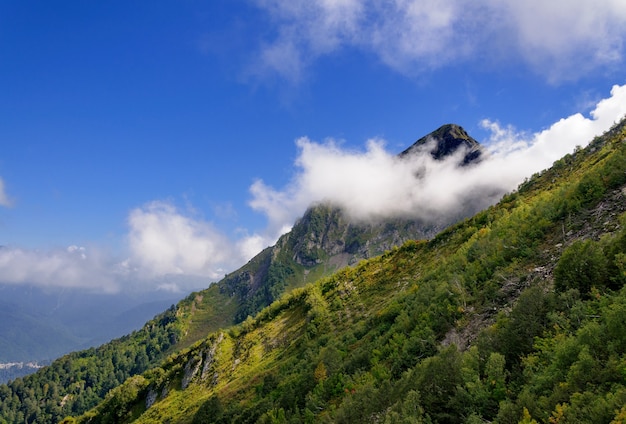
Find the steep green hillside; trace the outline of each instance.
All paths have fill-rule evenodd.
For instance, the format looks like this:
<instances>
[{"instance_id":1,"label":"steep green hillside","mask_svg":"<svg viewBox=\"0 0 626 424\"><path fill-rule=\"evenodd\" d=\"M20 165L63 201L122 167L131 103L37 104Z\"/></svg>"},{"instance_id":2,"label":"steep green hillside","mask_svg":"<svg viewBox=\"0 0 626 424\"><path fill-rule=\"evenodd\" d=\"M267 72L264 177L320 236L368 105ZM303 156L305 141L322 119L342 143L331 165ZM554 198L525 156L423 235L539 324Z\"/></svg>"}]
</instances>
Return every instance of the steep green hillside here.
<instances>
[{"instance_id":1,"label":"steep green hillside","mask_svg":"<svg viewBox=\"0 0 626 424\"><path fill-rule=\"evenodd\" d=\"M0 418L12 423L35 422L55 422L69 414L82 414L103 399L106 393L130 377L141 373L158 364L169 354L190 346L210 333L239 323L256 314L283 294L366 258L370 258L412 239L430 238L451 222L447 221L426 224L420 221L405 219L394 219L370 223L354 222L339 209L326 204L319 204L311 207L289 232L280 238L275 246L267 248L242 267L206 289L191 295L148 323L140 330L97 348L66 355L35 374L0 387ZM430 154L439 159L455 152L457 148L479 149L478 143L467 135L463 129L455 125L445 125L430 135L419 140L412 147L414 151L427 142L432 142L435 148ZM468 216L470 211L459 211L458 217ZM405 153L405 160L412 160L412 155Z\"/></svg>"},{"instance_id":2,"label":"steep green hillside","mask_svg":"<svg viewBox=\"0 0 626 424\"><path fill-rule=\"evenodd\" d=\"M535 176L495 206L443 232L430 241L410 243L294 291L236 327L215 332L142 375L134 376L107 395L105 401L83 416L64 420L68 423L114 423L135 421L144 423L273 422L479 423L484 422L619 423L626 419L626 145L626 123L622 123L588 146L556 162L550 170Z\"/></svg>"},{"instance_id":3,"label":"steep green hillside","mask_svg":"<svg viewBox=\"0 0 626 424\"><path fill-rule=\"evenodd\" d=\"M354 223L339 209L327 204L318 204L308 209L303 217L296 223L291 231L280 238L275 246L267 248L238 270L225 276L223 280L200 292L192 294L178 305L177 320L181 323L182 335L177 347L186 347L204 337L210 332L236 324L257 313L277 299L285 292L305 285L364 259L376 256L411 239L433 237L444 225L425 224L419 221L406 219L396 219L375 223Z\"/></svg>"}]
</instances>

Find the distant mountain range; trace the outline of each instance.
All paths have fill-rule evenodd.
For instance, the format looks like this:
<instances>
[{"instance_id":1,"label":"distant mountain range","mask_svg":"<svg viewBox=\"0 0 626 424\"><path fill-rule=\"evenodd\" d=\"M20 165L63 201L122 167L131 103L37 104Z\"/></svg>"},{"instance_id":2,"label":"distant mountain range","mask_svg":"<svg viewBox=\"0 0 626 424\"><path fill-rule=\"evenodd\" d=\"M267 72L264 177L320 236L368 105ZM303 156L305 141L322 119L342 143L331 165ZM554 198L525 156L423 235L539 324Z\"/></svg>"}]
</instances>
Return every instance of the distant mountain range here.
<instances>
[{"instance_id":1,"label":"distant mountain range","mask_svg":"<svg viewBox=\"0 0 626 424\"><path fill-rule=\"evenodd\" d=\"M82 291L56 288L45 288L29 285L0 285L0 364L17 363L19 364L11 367L4 367L0 375L0 382L34 371L34 367L20 366L19 363L47 362L69 352L96 346L140 328L146 321L176 302L178 298L169 293L160 292L138 295L124 294L99 294Z\"/></svg>"}]
</instances>

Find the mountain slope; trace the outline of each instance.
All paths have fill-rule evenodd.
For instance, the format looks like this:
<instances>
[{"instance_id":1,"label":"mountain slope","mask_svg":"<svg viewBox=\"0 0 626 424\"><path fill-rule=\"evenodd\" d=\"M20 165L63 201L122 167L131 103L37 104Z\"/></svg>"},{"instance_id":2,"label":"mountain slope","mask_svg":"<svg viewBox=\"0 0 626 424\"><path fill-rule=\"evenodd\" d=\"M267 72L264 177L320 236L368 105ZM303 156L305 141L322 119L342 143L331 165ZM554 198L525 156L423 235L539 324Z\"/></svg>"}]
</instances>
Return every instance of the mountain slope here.
<instances>
[{"instance_id":1,"label":"mountain slope","mask_svg":"<svg viewBox=\"0 0 626 424\"><path fill-rule=\"evenodd\" d=\"M550 170L534 177L495 206L446 230L430 241L405 243L402 247L294 291L238 326L214 333L142 375L135 376L111 392L101 405L78 419L68 418L65 423L146 422L381 422L532 422L532 417L544 422L622 422L626 414L626 287L626 125L625 121L585 148L556 162Z\"/></svg>"},{"instance_id":2,"label":"mountain slope","mask_svg":"<svg viewBox=\"0 0 626 424\"><path fill-rule=\"evenodd\" d=\"M276 299L284 292L299 287L347 266L378 255L409 240L430 238L452 223L476 212L475 207L469 206L467 210L459 211L454 218L433 219L428 222L410 218L398 218L366 222L355 221L339 208L327 203L321 203L310 207L294 225L291 231L279 238L275 245L266 249L241 268L230 274L209 289L191 296L181 304L180 313L188 317L191 322L181 341L182 345L189 345L210 331L240 322L256 313ZM456 153L463 154L463 164L468 165L480 159L482 147L458 125L447 124L419 140L398 156L410 161L414 155L429 154L438 161ZM424 147L432 147L424 152Z\"/></svg>"},{"instance_id":3,"label":"mountain slope","mask_svg":"<svg viewBox=\"0 0 626 424\"><path fill-rule=\"evenodd\" d=\"M129 377L142 372L154 365L171 353L191 345L213 331L229 327L254 315L285 292L312 282L349 264L356 264L359 260L375 256L408 240L432 237L451 222L447 220L427 225L417 220L397 219L369 223L353 222L343 211L328 204L319 204L311 207L289 232L242 267L206 289L190 295L175 306L151 320L140 330L95 349L69 354L29 377L17 380L8 386L0 386L0 416L11 422L22 422L24 417L35 417L43 422L53 422L70 413L79 414L92 407L103 398L108 391ZM411 160L413 154L425 154L417 149L427 138L434 147L440 144L448 154L463 153L468 137L460 127L448 124L416 143L416 151L406 156L404 160ZM9 394L2 398L2 393L20 393L18 402ZM465 134L456 144L450 142L460 133ZM469 215L470 211L459 213L460 218Z\"/></svg>"},{"instance_id":4,"label":"mountain slope","mask_svg":"<svg viewBox=\"0 0 626 424\"><path fill-rule=\"evenodd\" d=\"M471 215L478 210L472 206L458 212L453 218L444 217L427 222L412 218L396 218L367 222L354 220L341 209L327 203L321 203L310 207L289 232L280 238L274 246L263 252L248 265L234 272L218 283L222 293L229 293L238 297L239 306L236 312L234 322L239 322L268 305L287 289L298 287L346 266L380 254L411 239L429 239L452 223ZM483 150L479 143L468 135L462 127L454 124L446 124L416 142L398 156L404 160L411 161L414 155L430 154L437 161L455 154L462 154L461 165L470 165L480 160Z\"/></svg>"}]
</instances>

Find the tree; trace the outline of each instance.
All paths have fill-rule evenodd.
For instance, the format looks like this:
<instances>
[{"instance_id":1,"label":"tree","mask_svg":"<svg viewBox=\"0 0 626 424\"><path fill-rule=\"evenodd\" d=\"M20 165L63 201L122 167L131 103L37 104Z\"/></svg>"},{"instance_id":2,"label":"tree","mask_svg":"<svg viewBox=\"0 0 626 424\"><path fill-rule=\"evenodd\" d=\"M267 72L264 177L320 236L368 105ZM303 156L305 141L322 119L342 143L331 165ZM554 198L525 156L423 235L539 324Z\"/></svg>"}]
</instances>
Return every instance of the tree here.
<instances>
[{"instance_id":1,"label":"tree","mask_svg":"<svg viewBox=\"0 0 626 424\"><path fill-rule=\"evenodd\" d=\"M575 242L564 251L555 268L554 273L554 279L555 289L560 292L573 288L578 289L582 296L589 293L592 287L600 287L606 285L607 271L607 266L608 262L600 246L596 242L589 240Z\"/></svg>"}]
</instances>

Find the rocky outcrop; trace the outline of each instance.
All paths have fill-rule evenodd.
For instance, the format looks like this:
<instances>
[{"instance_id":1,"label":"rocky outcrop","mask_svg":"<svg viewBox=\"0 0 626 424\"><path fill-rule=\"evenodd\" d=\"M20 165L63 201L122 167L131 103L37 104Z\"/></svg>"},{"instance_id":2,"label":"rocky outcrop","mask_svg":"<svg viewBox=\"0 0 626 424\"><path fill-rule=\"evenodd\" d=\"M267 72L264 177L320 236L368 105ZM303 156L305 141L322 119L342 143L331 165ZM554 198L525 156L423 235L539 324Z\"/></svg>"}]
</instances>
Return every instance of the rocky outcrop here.
<instances>
[{"instance_id":1,"label":"rocky outcrop","mask_svg":"<svg viewBox=\"0 0 626 424\"><path fill-rule=\"evenodd\" d=\"M466 132L462 127L455 124L446 124L429 134L419 139L411 146L399 155L401 157L408 157L414 154L418 154L428 147L430 148L429 152L434 159L441 160L451 155L456 153L459 149L463 149L465 153L461 161L460 165L464 166L479 161L485 153L481 145Z\"/></svg>"}]
</instances>

